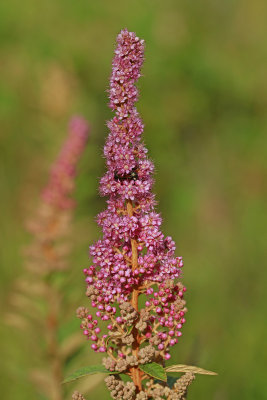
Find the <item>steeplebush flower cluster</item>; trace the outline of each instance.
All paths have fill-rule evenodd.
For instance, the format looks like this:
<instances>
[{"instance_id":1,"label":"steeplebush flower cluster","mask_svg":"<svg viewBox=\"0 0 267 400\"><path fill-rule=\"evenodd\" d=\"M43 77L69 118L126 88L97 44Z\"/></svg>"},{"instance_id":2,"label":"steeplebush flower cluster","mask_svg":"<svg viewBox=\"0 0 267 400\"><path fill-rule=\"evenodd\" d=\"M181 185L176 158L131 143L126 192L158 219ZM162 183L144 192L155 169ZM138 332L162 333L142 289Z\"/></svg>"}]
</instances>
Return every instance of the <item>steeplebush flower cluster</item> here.
<instances>
[{"instance_id":1,"label":"steeplebush flower cluster","mask_svg":"<svg viewBox=\"0 0 267 400\"><path fill-rule=\"evenodd\" d=\"M90 247L91 265L84 269L87 295L91 306L78 308L77 315L81 320L80 328L94 352L103 353L103 365L85 367L66 378L67 382L90 373L103 372L109 375L105 380L108 389L113 399L144 400L152 399L161 400L177 400L186 398L188 388L194 378L194 373L216 375L197 367L181 365L166 366L166 361L171 358L171 350L180 340L187 310L184 295L186 289L180 280L183 263L182 257L175 255L176 246L171 237L163 234L161 230L162 219L155 209L156 203L152 190L154 165L148 157L142 138L144 126L135 106L138 96L138 91L135 85L141 74L141 69L144 59L144 41L125 29L120 32L117 38L117 45L113 59L109 93L109 106L114 112L114 117L108 122L109 134L104 149L107 171L100 181L100 194L107 197L107 208L97 216L97 222L102 229L103 237ZM179 379L167 378L167 373L185 373Z\"/></svg>"},{"instance_id":2,"label":"steeplebush flower cluster","mask_svg":"<svg viewBox=\"0 0 267 400\"><path fill-rule=\"evenodd\" d=\"M60 326L64 322L65 309L66 305L56 278L60 273L63 281L68 267L67 259L70 252L70 245L68 237L71 230L71 222L74 206L73 193L77 171L77 164L85 148L89 131L88 123L81 117L76 116L70 121L69 134L56 161L52 167L48 183L42 192L40 204L34 217L27 224L28 231L32 234L32 242L26 251L26 262L24 274L19 278L12 294L13 312L9 312L8 322L19 327L28 327L27 332L35 332L38 336L36 341L38 345L38 350L43 349L39 357L47 367L46 371L33 369L32 375L37 387L38 391L52 400L63 400L63 389L62 385L64 360L79 348L82 344L77 338L72 341L72 347L68 350L64 343L59 342L58 333ZM27 298L27 308L22 300ZM47 385L41 384L46 379Z\"/></svg>"},{"instance_id":3,"label":"steeplebush flower cluster","mask_svg":"<svg viewBox=\"0 0 267 400\"><path fill-rule=\"evenodd\" d=\"M84 270L87 292L93 312L83 306L78 309L77 314L81 321L81 329L95 352L106 354L102 363L111 374L105 381L113 399L183 398L170 396L171 390L160 384L149 381L148 386L142 383L150 377L139 367L146 364L156 362L162 366L171 358L170 349L178 343L185 320L186 307L184 297L185 287L177 280L180 276L183 265L182 257L175 255L175 244L171 237L164 235L161 230L162 219L155 209L156 202L152 191L154 165L147 155L147 150L142 140L142 135L144 127L135 105L138 98L138 91L135 83L139 79L144 58L144 41L140 39L132 32L123 29L117 37L117 45L112 65L109 94L109 105L116 115L107 124L110 131L104 150L106 160L107 172L100 181L100 194L108 197L107 209L98 215L97 220L103 231L103 237L89 248L93 263ZM124 382L111 372L123 372L131 377L132 382Z\"/></svg>"}]
</instances>

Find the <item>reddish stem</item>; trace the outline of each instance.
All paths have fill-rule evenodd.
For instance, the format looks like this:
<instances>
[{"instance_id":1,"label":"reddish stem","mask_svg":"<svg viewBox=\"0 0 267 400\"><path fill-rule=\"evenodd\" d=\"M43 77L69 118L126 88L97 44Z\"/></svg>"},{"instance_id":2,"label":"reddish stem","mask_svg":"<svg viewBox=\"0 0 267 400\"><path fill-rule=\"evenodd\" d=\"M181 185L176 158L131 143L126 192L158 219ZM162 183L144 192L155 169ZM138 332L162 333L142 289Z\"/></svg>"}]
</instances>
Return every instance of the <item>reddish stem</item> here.
<instances>
[{"instance_id":1,"label":"reddish stem","mask_svg":"<svg viewBox=\"0 0 267 400\"><path fill-rule=\"evenodd\" d=\"M138 391L142 391L142 371L137 366L130 369L133 381L135 385L138 389ZM132 259L132 270L134 271L138 266L138 258L137 243L135 239L131 239ZM138 330L134 327L132 331L132 334L134 338L133 347L133 354L138 360L138 356L140 344L140 339L139 335ZM138 313L138 298L140 293L139 291L139 287L134 287L132 294L131 303L134 308ZM133 207L132 203L129 199L127 202L127 212L130 217L133 216Z\"/></svg>"}]
</instances>

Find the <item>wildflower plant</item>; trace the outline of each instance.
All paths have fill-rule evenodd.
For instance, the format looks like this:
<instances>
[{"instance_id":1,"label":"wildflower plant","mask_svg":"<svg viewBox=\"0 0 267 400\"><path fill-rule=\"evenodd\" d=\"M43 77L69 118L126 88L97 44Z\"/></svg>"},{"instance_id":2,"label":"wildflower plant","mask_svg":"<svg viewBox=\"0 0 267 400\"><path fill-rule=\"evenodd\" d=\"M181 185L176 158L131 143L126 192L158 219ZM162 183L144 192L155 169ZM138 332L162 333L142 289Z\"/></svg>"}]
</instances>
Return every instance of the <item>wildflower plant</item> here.
<instances>
[{"instance_id":1,"label":"wildflower plant","mask_svg":"<svg viewBox=\"0 0 267 400\"><path fill-rule=\"evenodd\" d=\"M62 290L68 279L68 270L69 266L67 262L70 252L69 234L72 226L71 222L75 203L73 199L73 193L77 171L77 164L85 148L88 136L89 128L87 122L81 117L73 117L70 123L68 136L55 163L52 167L48 183L43 190L40 203L34 218L29 221L27 227L32 236L32 241L26 250L26 256L25 271L17 281L11 297L12 307L7 316L7 322L27 332L31 339L31 350L37 353L42 369L32 364L31 376L41 397L53 400L63 400L64 396L62 381L65 367L68 359L73 356L82 345L80 339L74 334L65 335L64 340L60 340L60 333L61 325L66 323L66 311L67 307ZM33 343L38 344L35 348ZM32 337L33 332L36 336Z\"/></svg>"},{"instance_id":2,"label":"wildflower plant","mask_svg":"<svg viewBox=\"0 0 267 400\"><path fill-rule=\"evenodd\" d=\"M104 355L102 366L90 366L82 368L67 378L65 383L86 375L102 371L108 375L105 380L108 389L113 399L184 399L188 388L193 380L195 372L204 373L209 372L193 367L180 365L169 367L164 365L171 357L171 350L180 340L187 310L184 295L186 289L179 279L183 265L182 257L175 255L175 244L170 236L164 236L161 230L162 219L155 209L155 197L152 191L154 165L147 155L147 150L142 141L143 124L135 106L138 96L138 91L135 84L141 75L141 69L144 58L144 42L133 33L123 29L117 37L117 45L113 59L109 93L109 106L116 114L107 124L110 132L104 148L107 170L100 182L100 194L108 197L106 210L98 214L97 221L103 232L103 237L89 248L93 263L84 271L87 288L86 293L90 301L91 308L80 307L77 311L83 333L90 343L93 350ZM180 379L168 380L166 375L170 369L172 373L185 373ZM85 399L82 395L75 391L73 399Z\"/></svg>"}]
</instances>

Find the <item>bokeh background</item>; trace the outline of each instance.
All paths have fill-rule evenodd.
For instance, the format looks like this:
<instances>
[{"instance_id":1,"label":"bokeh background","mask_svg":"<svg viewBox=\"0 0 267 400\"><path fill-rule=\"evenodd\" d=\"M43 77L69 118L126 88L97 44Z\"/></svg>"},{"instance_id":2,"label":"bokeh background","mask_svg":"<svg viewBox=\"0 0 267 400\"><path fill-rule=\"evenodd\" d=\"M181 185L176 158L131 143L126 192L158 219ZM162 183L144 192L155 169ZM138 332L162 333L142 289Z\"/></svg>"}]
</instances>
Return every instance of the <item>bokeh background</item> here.
<instances>
[{"instance_id":1,"label":"bokeh background","mask_svg":"<svg viewBox=\"0 0 267 400\"><path fill-rule=\"evenodd\" d=\"M112 115L107 106L107 90L116 35L125 26L146 40L146 60L139 86L141 93L138 108L145 123L144 140L156 165L155 190L164 221L163 232L173 237L185 262L183 281L188 288L187 297L189 311L182 338L171 361L196 365L218 372L218 377L198 376L189 393L188 399L246 400L267 398L266 297L267 272L266 263L267 190L266 186L267 158L267 75L267 3L263 0L188 1L166 0L98 1L74 0L10 0L0 2L0 44L1 48L0 81L1 153L0 166L1 188L1 246L0 263L1 314L7 311L8 298L13 295L13 282L23 271L22 249L30 240L24 229L25 220L32 215L38 201L39 193L47 178L47 173L65 137L68 119L74 113L81 113L90 121L92 128L90 140L80 165L75 196L78 202L75 217L71 263L72 284L67 294L73 299L73 320L79 331L79 321L74 318L77 304L86 304L82 271L87 262L87 246L100 235L93 216L105 207L105 200L98 197L98 180L105 170L102 150L107 131L105 122ZM30 400L38 398L27 378L27 370L33 361L31 350L24 337L3 324L0 331L1 361L0 365L1 397L7 400ZM101 384L93 389L88 399L110 399L105 386ZM89 365L95 357L88 346L84 350Z\"/></svg>"}]
</instances>

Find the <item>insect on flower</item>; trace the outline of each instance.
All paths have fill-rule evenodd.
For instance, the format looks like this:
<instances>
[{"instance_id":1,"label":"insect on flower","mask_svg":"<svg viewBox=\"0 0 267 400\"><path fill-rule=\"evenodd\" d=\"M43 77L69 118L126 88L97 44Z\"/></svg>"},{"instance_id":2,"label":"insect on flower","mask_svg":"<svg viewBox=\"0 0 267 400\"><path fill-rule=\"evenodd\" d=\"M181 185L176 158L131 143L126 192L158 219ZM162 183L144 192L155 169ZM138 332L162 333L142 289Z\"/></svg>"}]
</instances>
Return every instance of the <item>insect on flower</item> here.
<instances>
[{"instance_id":1,"label":"insect on flower","mask_svg":"<svg viewBox=\"0 0 267 400\"><path fill-rule=\"evenodd\" d=\"M114 179L121 182L126 180L127 181L135 181L139 179L138 174L138 172L137 167L134 167L128 174L120 175L116 172L114 174Z\"/></svg>"}]
</instances>

